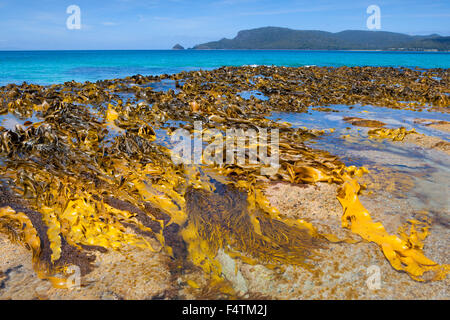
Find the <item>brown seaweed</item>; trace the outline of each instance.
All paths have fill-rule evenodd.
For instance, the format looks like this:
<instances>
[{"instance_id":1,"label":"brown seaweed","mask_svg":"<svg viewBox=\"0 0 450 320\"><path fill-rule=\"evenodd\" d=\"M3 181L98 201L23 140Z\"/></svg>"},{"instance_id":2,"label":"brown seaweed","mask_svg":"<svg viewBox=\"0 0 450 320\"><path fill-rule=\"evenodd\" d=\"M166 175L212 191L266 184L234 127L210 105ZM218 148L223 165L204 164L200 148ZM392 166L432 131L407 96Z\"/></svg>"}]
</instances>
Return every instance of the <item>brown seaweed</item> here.
<instances>
[{"instance_id":1,"label":"brown seaweed","mask_svg":"<svg viewBox=\"0 0 450 320\"><path fill-rule=\"evenodd\" d=\"M27 202L26 208L1 207L0 229L33 250L36 269L41 277L48 278L56 285L64 286L64 278L54 276L65 271L65 265L55 263L63 257L67 245L81 252L88 246L117 250L127 243L148 250L162 250L174 259L191 260L194 265L202 268L224 292L231 293L230 288L221 284L220 264L214 259L218 249L224 249L232 257L248 263L260 263L275 269L289 263L314 268L312 263L318 256L314 249L324 246L324 239L335 240L331 235L319 235L313 226L304 221L283 219L263 196L261 181L273 180L294 183L335 183L341 186L338 197L345 209L343 224L370 241L374 241L380 245L395 268L407 272L417 280L428 269L441 270L435 263L424 258L417 243L406 236L402 239L388 236L377 238L370 232L362 231L362 225L373 227L365 209L356 201L360 188L353 179L365 173L364 168L346 167L336 156L307 146L306 142L324 134L320 131L291 128L289 124L271 121L266 118L273 111L307 112L308 108L336 104L367 104L417 110L425 109L449 112L449 77L447 69L432 69L425 72L403 68L344 67L340 68L225 67L214 70L187 72L156 77L139 75L126 78L83 83L69 82L60 85L40 86L31 84L11 85L0 88L0 114L9 114L21 121L14 129L0 128L0 176L16 196ZM206 130L236 128L245 130L259 128L280 130L279 152L280 168L274 174L262 175L259 166L237 163L196 167L173 164L169 150L157 136L161 129L168 134L181 126L193 133L194 121L202 121ZM410 131L379 128L369 132L370 136L381 136L401 140ZM48 237L42 237L26 213L27 209L39 212ZM169 79L177 82L174 88L164 92L152 90L152 85ZM242 98L238 93L254 90L261 92L268 99ZM45 240L49 242L49 258L42 263L42 244ZM381 126L379 122L358 120L358 125ZM389 251L383 242L387 239L394 251ZM437 277L445 277L445 266ZM412 230L411 237L417 237L417 230ZM222 187L218 188L214 180L219 180ZM161 246L154 246L154 238Z\"/></svg>"}]
</instances>

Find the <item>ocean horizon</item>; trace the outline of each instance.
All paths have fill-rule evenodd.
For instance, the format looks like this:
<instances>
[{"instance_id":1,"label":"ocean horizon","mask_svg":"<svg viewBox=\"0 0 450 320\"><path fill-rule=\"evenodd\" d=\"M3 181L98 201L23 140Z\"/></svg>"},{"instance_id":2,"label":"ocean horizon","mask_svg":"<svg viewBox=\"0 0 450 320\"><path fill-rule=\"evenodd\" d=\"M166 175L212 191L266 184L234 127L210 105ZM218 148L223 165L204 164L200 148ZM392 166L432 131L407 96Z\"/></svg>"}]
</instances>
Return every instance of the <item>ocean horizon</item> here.
<instances>
[{"instance_id":1,"label":"ocean horizon","mask_svg":"<svg viewBox=\"0 0 450 320\"><path fill-rule=\"evenodd\" d=\"M209 70L225 66L267 65L293 67L310 66L343 67L364 66L422 68L426 69L435 68L450 68L450 53L446 52L386 51L348 51L336 50L332 51L316 50L66 50L46 50L44 51L0 51L0 85L6 85L11 83L20 84L24 82L46 85L71 81L83 82L88 81L93 82L106 79L121 78L137 74L150 75L172 74L184 71L201 70Z\"/></svg>"}]
</instances>

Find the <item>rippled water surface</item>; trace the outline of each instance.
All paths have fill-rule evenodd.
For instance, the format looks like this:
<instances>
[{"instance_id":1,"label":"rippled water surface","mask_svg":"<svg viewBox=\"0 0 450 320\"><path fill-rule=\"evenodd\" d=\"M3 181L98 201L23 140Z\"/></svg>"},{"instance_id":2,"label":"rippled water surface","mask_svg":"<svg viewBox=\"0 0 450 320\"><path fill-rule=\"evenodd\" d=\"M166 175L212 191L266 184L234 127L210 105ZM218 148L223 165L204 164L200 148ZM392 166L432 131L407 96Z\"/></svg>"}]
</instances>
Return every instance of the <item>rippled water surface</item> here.
<instances>
[{"instance_id":1,"label":"rippled water surface","mask_svg":"<svg viewBox=\"0 0 450 320\"><path fill-rule=\"evenodd\" d=\"M160 50L142 51L6 51L0 52L0 85L5 85L9 83L21 83L25 81L29 83L47 84L60 83L73 80L80 82L127 77L135 74L154 75L167 74L200 69L210 69L225 66L264 65L289 66L296 67L308 65L327 66L395 66L430 68L450 68L450 53L400 52L361 52L329 51L281 50L189 50L182 51Z\"/></svg>"},{"instance_id":2,"label":"rippled water surface","mask_svg":"<svg viewBox=\"0 0 450 320\"><path fill-rule=\"evenodd\" d=\"M328 151L332 154L340 156L347 165L351 165L382 168L388 168L397 173L410 177L414 180L414 186L407 194L409 204L416 210L438 211L450 215L448 192L450 188L450 157L441 151L429 150L408 143L377 139L368 139L368 128L357 127L343 121L343 117L357 117L382 121L386 123L386 127L395 128L402 126L408 129L414 128L418 133L437 137L450 142L450 133L428 127L419 123L414 123L414 119L433 119L450 121L450 115L436 112L401 110L387 108L367 106L353 106L335 105L329 107L337 112L325 112L311 110L307 113L292 113L274 112L270 119L292 123L292 127L306 127L320 130L334 128L334 133L327 132L321 138L309 142L310 146Z\"/></svg>"}]
</instances>

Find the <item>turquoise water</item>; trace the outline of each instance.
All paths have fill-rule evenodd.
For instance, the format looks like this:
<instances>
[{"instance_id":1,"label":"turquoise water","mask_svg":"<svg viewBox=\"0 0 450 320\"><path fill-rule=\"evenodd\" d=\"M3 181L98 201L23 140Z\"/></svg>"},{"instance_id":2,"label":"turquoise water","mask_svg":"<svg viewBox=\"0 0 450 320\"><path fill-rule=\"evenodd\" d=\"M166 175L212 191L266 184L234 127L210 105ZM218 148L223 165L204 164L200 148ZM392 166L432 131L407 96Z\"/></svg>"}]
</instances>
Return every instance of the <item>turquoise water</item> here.
<instances>
[{"instance_id":1,"label":"turquoise water","mask_svg":"<svg viewBox=\"0 0 450 320\"><path fill-rule=\"evenodd\" d=\"M136 74L153 75L176 73L185 70L208 69L224 66L259 65L298 66L310 65L327 66L395 66L430 68L450 68L450 53L398 52L355 52L333 51L261 50L200 51L192 50L180 51L162 50L153 51L7 51L0 52L0 85L5 85L9 83L21 83L25 81L29 83L46 84L60 83L73 80L81 82L124 77Z\"/></svg>"}]
</instances>

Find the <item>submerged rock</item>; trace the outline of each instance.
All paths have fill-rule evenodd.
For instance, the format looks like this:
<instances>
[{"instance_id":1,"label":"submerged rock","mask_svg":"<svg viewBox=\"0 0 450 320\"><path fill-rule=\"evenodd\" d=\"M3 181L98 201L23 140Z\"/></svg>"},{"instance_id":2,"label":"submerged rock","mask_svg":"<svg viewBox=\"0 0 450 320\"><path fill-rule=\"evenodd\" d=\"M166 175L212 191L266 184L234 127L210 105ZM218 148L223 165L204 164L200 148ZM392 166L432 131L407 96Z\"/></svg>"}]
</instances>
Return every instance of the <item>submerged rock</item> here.
<instances>
[{"instance_id":1,"label":"submerged rock","mask_svg":"<svg viewBox=\"0 0 450 320\"><path fill-rule=\"evenodd\" d=\"M363 127L367 127L378 128L385 126L386 124L380 121L376 120L365 119L357 117L345 117L342 119L346 122L350 123L355 126Z\"/></svg>"}]
</instances>

